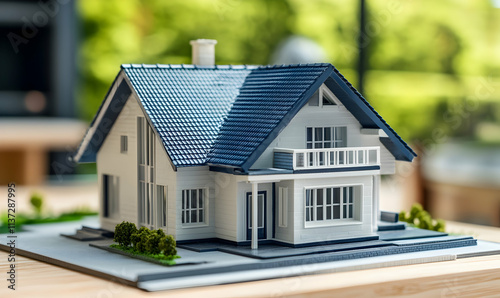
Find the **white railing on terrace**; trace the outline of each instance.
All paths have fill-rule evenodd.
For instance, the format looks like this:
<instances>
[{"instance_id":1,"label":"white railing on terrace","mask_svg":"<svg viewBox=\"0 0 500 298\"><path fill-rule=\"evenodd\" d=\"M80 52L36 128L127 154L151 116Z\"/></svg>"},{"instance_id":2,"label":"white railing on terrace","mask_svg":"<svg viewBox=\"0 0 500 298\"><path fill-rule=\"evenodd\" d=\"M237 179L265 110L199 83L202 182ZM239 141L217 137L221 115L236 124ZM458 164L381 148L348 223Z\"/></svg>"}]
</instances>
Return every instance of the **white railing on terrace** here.
<instances>
[{"instance_id":1,"label":"white railing on terrace","mask_svg":"<svg viewBox=\"0 0 500 298\"><path fill-rule=\"evenodd\" d=\"M312 149L299 149L275 148L273 152L291 153L293 157L293 170L314 169L342 167L348 167L371 166L380 165L380 147L376 147L350 147L334 148Z\"/></svg>"}]
</instances>

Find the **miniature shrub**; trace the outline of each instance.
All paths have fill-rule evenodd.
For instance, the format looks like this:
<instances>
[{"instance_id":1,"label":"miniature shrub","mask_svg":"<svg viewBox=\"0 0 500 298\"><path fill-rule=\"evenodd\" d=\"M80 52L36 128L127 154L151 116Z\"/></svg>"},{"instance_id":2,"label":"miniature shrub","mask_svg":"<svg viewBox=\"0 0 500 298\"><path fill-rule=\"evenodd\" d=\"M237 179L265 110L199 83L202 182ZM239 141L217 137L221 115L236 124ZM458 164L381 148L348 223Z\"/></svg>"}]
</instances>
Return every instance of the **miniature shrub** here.
<instances>
[{"instance_id":1,"label":"miniature shrub","mask_svg":"<svg viewBox=\"0 0 500 298\"><path fill-rule=\"evenodd\" d=\"M405 211L401 211L399 214L399 221L406 222L408 221L407 212Z\"/></svg>"},{"instance_id":2,"label":"miniature shrub","mask_svg":"<svg viewBox=\"0 0 500 298\"><path fill-rule=\"evenodd\" d=\"M148 235L151 233L151 230L146 227L142 227L134 233L132 234L131 239L132 244L135 249L140 252L146 252L146 243Z\"/></svg>"},{"instance_id":3,"label":"miniature shrub","mask_svg":"<svg viewBox=\"0 0 500 298\"><path fill-rule=\"evenodd\" d=\"M42 195L35 193L33 194L32 194L30 198L30 202L35 211L38 216L42 215L41 214L43 203L43 199Z\"/></svg>"},{"instance_id":4,"label":"miniature shrub","mask_svg":"<svg viewBox=\"0 0 500 298\"><path fill-rule=\"evenodd\" d=\"M438 219L435 224L434 227L434 231L443 232L445 232L445 224L444 220L440 219Z\"/></svg>"},{"instance_id":5,"label":"miniature shrub","mask_svg":"<svg viewBox=\"0 0 500 298\"><path fill-rule=\"evenodd\" d=\"M162 253L166 256L174 256L177 254L176 247L176 243L174 238L170 235L166 235L163 230L159 229L155 230L151 230L146 227L142 227L131 234L130 238L130 242L132 245L134 250L141 253L147 253L155 255Z\"/></svg>"},{"instance_id":6,"label":"miniature shrub","mask_svg":"<svg viewBox=\"0 0 500 298\"><path fill-rule=\"evenodd\" d=\"M160 229L152 231L151 232L147 237L146 243L145 244L146 248L146 252L153 254L158 254L161 252L160 247L159 245L162 238L165 237L165 233Z\"/></svg>"},{"instance_id":7,"label":"miniature shrub","mask_svg":"<svg viewBox=\"0 0 500 298\"><path fill-rule=\"evenodd\" d=\"M418 219L418 215L422 210L423 212L423 208L420 204L416 203L412 206L412 207L410 211L410 215L408 219L410 221L408 222L413 222L417 217Z\"/></svg>"},{"instance_id":8,"label":"miniature shrub","mask_svg":"<svg viewBox=\"0 0 500 298\"><path fill-rule=\"evenodd\" d=\"M119 245L127 247L128 246L132 244L132 240L131 239L133 234L137 232L137 228L135 224L133 223L127 222L125 221L115 226L115 228L114 241L118 243Z\"/></svg>"},{"instance_id":9,"label":"miniature shrub","mask_svg":"<svg viewBox=\"0 0 500 298\"><path fill-rule=\"evenodd\" d=\"M163 253L166 256L175 256L177 253L176 246L176 242L172 235L167 235L163 237L162 237L160 242L159 244L159 248Z\"/></svg>"},{"instance_id":10,"label":"miniature shrub","mask_svg":"<svg viewBox=\"0 0 500 298\"><path fill-rule=\"evenodd\" d=\"M399 220L410 223L419 228L423 229L432 230L440 232L445 232L445 222L439 218L438 220L432 219L431 215L425 210L423 208L420 204L416 203L411 208L410 212L401 211L399 215Z\"/></svg>"}]
</instances>

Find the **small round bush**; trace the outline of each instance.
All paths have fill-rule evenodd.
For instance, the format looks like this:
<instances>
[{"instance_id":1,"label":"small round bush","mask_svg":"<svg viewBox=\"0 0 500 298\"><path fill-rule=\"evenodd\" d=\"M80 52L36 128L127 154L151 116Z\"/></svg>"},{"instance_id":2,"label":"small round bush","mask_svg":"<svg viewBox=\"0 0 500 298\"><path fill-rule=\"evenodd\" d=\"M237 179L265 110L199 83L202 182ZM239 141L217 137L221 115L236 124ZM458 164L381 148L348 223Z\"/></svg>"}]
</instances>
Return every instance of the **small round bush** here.
<instances>
[{"instance_id":1,"label":"small round bush","mask_svg":"<svg viewBox=\"0 0 500 298\"><path fill-rule=\"evenodd\" d=\"M441 219L438 219L436 222L436 223L433 228L435 232L436 231L441 232L445 232L445 221Z\"/></svg>"},{"instance_id":2,"label":"small round bush","mask_svg":"<svg viewBox=\"0 0 500 298\"><path fill-rule=\"evenodd\" d=\"M126 247L133 243L132 242L131 238L133 234L137 232L137 229L136 224L124 221L123 222L115 226L114 241L116 242L120 245Z\"/></svg>"},{"instance_id":3,"label":"small round bush","mask_svg":"<svg viewBox=\"0 0 500 298\"><path fill-rule=\"evenodd\" d=\"M406 222L408 221L408 217L406 212L405 211L401 211L399 214L399 221Z\"/></svg>"},{"instance_id":4,"label":"small round bush","mask_svg":"<svg viewBox=\"0 0 500 298\"><path fill-rule=\"evenodd\" d=\"M42 195L38 194L39 193L35 193L31 195L30 199L30 203L34 209L37 215L40 215L41 213L42 208L43 204L43 199Z\"/></svg>"},{"instance_id":5,"label":"small round bush","mask_svg":"<svg viewBox=\"0 0 500 298\"><path fill-rule=\"evenodd\" d=\"M146 249L148 253L155 254L159 254L161 251L159 246L161 239L166 236L165 235L161 229L154 231L148 235L146 242Z\"/></svg>"},{"instance_id":6,"label":"small round bush","mask_svg":"<svg viewBox=\"0 0 500 298\"><path fill-rule=\"evenodd\" d=\"M176 247L176 242L172 235L167 235L163 237L162 236L161 240L159 244L159 248L163 253L166 256L174 256L177 254Z\"/></svg>"},{"instance_id":7,"label":"small round bush","mask_svg":"<svg viewBox=\"0 0 500 298\"><path fill-rule=\"evenodd\" d=\"M161 237L166 236L165 232L161 229L157 229L156 232L157 234L161 236Z\"/></svg>"},{"instance_id":8,"label":"small round bush","mask_svg":"<svg viewBox=\"0 0 500 298\"><path fill-rule=\"evenodd\" d=\"M416 217L417 218L418 218L418 214L422 211L423 211L423 207L419 204L417 203L413 205L410 211L410 215L408 219L409 224L410 223L413 223Z\"/></svg>"},{"instance_id":9,"label":"small round bush","mask_svg":"<svg viewBox=\"0 0 500 298\"><path fill-rule=\"evenodd\" d=\"M148 235L150 235L151 231L151 230L146 227L141 227L137 232L133 233L131 237L131 241L133 246L137 251L142 252L146 252L146 244Z\"/></svg>"}]
</instances>

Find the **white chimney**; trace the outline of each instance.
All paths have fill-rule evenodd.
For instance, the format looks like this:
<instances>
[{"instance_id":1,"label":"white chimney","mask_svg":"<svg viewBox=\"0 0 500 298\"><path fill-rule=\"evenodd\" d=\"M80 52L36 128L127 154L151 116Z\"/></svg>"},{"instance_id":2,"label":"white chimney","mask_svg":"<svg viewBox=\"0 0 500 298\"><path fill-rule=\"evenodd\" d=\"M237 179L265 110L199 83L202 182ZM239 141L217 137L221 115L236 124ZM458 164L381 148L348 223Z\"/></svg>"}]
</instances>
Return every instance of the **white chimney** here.
<instances>
[{"instance_id":1,"label":"white chimney","mask_svg":"<svg viewBox=\"0 0 500 298\"><path fill-rule=\"evenodd\" d=\"M211 66L215 64L215 44L217 44L217 40L205 39L190 40L190 44L192 45L192 64L198 65Z\"/></svg>"}]
</instances>

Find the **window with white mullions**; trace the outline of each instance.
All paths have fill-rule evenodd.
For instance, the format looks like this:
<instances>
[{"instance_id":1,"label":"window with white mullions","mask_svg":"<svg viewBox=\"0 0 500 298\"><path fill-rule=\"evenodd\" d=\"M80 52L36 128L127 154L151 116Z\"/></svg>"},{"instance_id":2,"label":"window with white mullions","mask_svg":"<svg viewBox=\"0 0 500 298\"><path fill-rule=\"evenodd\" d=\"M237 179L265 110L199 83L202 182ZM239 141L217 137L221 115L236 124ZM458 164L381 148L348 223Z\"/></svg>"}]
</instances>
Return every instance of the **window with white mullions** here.
<instances>
[{"instance_id":1,"label":"window with white mullions","mask_svg":"<svg viewBox=\"0 0 500 298\"><path fill-rule=\"evenodd\" d=\"M140 225L151 227L154 223L154 211L155 209L153 201L154 197L155 170L154 163L154 132L152 128L148 123L144 117L137 117L137 150L138 172L138 191L139 221Z\"/></svg>"},{"instance_id":2,"label":"window with white mullions","mask_svg":"<svg viewBox=\"0 0 500 298\"><path fill-rule=\"evenodd\" d=\"M354 196L355 194L353 186L349 186L345 187L335 187L306 189L305 206L305 222L319 222L346 219L353 219L354 217L355 200Z\"/></svg>"},{"instance_id":3,"label":"window with white mullions","mask_svg":"<svg viewBox=\"0 0 500 298\"><path fill-rule=\"evenodd\" d=\"M306 149L331 148L338 148L347 146L347 127L343 126L338 127L307 127L306 132Z\"/></svg>"},{"instance_id":4,"label":"window with white mullions","mask_svg":"<svg viewBox=\"0 0 500 298\"><path fill-rule=\"evenodd\" d=\"M161 185L157 185L157 203L158 209L157 207L158 217L158 224L163 227L167 226L167 198L166 187Z\"/></svg>"},{"instance_id":5,"label":"window with white mullions","mask_svg":"<svg viewBox=\"0 0 500 298\"><path fill-rule=\"evenodd\" d=\"M205 189L187 189L182 191L182 224L196 224L205 223L206 217L206 209L205 198L206 194Z\"/></svg>"},{"instance_id":6,"label":"window with white mullions","mask_svg":"<svg viewBox=\"0 0 500 298\"><path fill-rule=\"evenodd\" d=\"M342 190L343 194L342 199L343 203L342 206L343 209L341 215L342 213L342 218L353 218L354 198L353 199L354 195L353 187L344 187Z\"/></svg>"}]
</instances>

